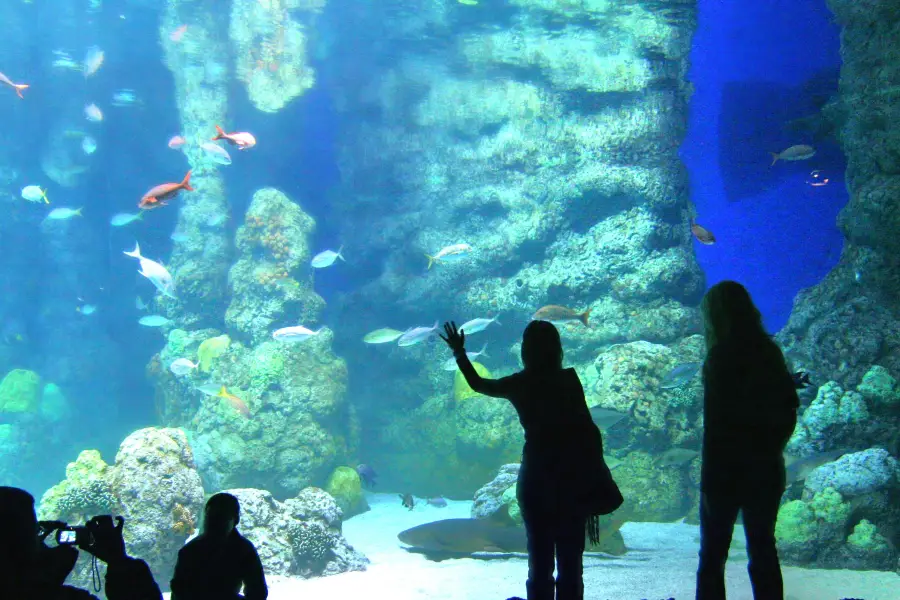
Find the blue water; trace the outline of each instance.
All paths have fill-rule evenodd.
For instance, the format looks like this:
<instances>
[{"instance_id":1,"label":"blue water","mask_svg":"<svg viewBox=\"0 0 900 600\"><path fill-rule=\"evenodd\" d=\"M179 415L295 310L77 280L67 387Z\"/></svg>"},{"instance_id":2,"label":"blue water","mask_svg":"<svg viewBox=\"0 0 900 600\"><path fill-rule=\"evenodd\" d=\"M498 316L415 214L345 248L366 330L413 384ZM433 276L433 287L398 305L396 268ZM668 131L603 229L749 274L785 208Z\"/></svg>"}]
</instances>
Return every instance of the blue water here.
<instances>
[{"instance_id":1,"label":"blue water","mask_svg":"<svg viewBox=\"0 0 900 600\"><path fill-rule=\"evenodd\" d=\"M833 141L819 144L815 159L797 164L779 163L769 172L769 154L808 140L783 130L783 123L776 111L795 111L794 119L811 114L812 108L797 104L802 94L789 95L784 88L797 88L823 70L836 70L840 64L839 29L825 3L816 0L739 2L700 0L699 25L693 43L691 79L697 91L692 98L690 128L680 153L690 171L692 198L698 209L698 221L715 233L720 243L712 247L697 246L697 259L706 274L709 286L723 279L739 280L750 290L771 332L777 332L787 321L796 292L819 282L837 261L844 241L834 222L839 211L848 201L843 179L844 160ZM722 130L729 128L726 117L740 118L740 132L758 132L756 140L727 140L741 147L752 167L730 176L766 182L767 188L733 202L727 198L719 159ZM832 179L828 187L814 188L807 185L812 169L822 169ZM724 92L727 85L744 86L745 94L738 96L724 115Z\"/></svg>"}]
</instances>

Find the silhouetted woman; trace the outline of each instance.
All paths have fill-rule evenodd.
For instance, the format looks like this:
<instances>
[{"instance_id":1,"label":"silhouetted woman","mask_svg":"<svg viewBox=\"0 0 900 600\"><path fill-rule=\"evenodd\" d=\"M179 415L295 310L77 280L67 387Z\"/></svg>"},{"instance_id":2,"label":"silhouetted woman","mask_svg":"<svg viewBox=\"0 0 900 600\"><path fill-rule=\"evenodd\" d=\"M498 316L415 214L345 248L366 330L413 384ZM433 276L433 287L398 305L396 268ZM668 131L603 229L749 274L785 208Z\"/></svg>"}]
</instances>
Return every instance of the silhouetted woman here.
<instances>
[{"instance_id":1,"label":"silhouetted woman","mask_svg":"<svg viewBox=\"0 0 900 600\"><path fill-rule=\"evenodd\" d=\"M725 596L724 569L738 511L742 513L749 560L748 570L755 600L782 600L783 585L775 538L775 526L780 500L786 486L785 466L782 453L795 427L799 404L795 380L787 368L782 352L764 329L761 316L744 286L732 281L723 281L712 287L701 302L707 353L703 368L704 398L704 421L700 513L701 543L696 600L723 600Z\"/></svg>"},{"instance_id":2,"label":"silhouetted woman","mask_svg":"<svg viewBox=\"0 0 900 600\"><path fill-rule=\"evenodd\" d=\"M526 434L517 486L517 496L527 535L529 570L526 584L528 600L553 600L555 591L557 600L581 600L583 596L582 561L587 526L593 542L598 538L598 524L590 507L592 494L619 494L603 461L602 439L586 404L582 385L574 369L562 369L563 353L559 332L550 322L533 320L524 331L521 352L524 369L513 375L494 380L480 377L465 354L463 333L458 332L455 323L446 323L444 339L453 351L460 369L470 387L479 394L511 400ZM597 473L605 469L611 489L592 486L588 473ZM553 580L554 554L556 558L557 580Z\"/></svg>"}]
</instances>

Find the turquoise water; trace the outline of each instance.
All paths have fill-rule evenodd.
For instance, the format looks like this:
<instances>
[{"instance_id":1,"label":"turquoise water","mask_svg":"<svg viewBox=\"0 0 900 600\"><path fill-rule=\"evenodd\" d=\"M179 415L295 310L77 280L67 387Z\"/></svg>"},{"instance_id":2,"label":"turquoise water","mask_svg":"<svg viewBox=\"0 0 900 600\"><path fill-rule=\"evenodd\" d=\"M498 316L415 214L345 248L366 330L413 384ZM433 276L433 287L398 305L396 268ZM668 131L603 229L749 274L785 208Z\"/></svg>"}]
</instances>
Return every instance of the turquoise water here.
<instances>
[{"instance_id":1,"label":"turquoise water","mask_svg":"<svg viewBox=\"0 0 900 600\"><path fill-rule=\"evenodd\" d=\"M809 371L813 386L801 392L802 416L786 452L789 480L776 530L790 596L823 598L812 582L826 581L833 597L900 598L900 437L896 225L898 186L896 13L886 1L776 2L731 7L712 0L371 2L298 0L6 1L0 7L6 42L0 50L0 140L0 484L22 486L39 498L41 515L76 522L105 511L153 525L127 532L129 551L147 561L166 586L178 548L195 532L206 496L238 488L248 537L266 548L266 567L288 596L295 583L346 594L422 569L401 597L435 597L428 558L403 549L396 535L409 527L446 518L498 516L516 525L518 512L503 466L518 462L523 437L513 408L470 391L432 327L437 321L485 319L466 343L485 373L500 377L518 370L521 330L541 308L556 305L567 364L576 368L604 436L608 464L629 502L606 524L604 554L588 571L589 589L623 597L690 596L695 568L704 345L698 307L703 293L717 281L734 278L747 286L794 369ZM459 558L439 563L442 575L490 581L500 596L524 593L525 561L509 547L512 556ZM300 542L303 503L317 505L318 551ZM749 589L740 555L729 567L729 592L745 598ZM462 553L494 546L480 528L459 542ZM684 581L666 588L639 585L656 568ZM475 588L446 597L481 597Z\"/></svg>"}]
</instances>

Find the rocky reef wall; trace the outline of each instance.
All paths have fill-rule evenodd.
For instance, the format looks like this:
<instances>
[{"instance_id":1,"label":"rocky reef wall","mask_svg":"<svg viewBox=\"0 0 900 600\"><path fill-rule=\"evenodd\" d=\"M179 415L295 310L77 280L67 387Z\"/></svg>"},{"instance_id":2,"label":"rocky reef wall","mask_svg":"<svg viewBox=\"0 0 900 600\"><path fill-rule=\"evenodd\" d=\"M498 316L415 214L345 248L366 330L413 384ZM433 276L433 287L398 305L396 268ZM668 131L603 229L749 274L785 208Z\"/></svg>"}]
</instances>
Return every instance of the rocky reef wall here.
<instances>
[{"instance_id":1,"label":"rocky reef wall","mask_svg":"<svg viewBox=\"0 0 900 600\"><path fill-rule=\"evenodd\" d=\"M900 30L900 6L888 0L829 0L829 5L842 28L841 45L842 65L838 97L826 107L826 114L835 125L838 139L848 160L847 181L850 200L840 214L837 223L846 240L839 263L821 283L798 294L788 323L778 336L797 364L826 379L850 386L858 385L872 365L882 365L895 376L900 372L900 242L896 233L900 224Z\"/></svg>"},{"instance_id":2,"label":"rocky reef wall","mask_svg":"<svg viewBox=\"0 0 900 600\"><path fill-rule=\"evenodd\" d=\"M344 114L341 162L342 186L335 198L348 258L347 268L368 281L339 306L341 352L361 368L355 374L361 403L398 412L374 416L387 422L368 452L389 451L406 475L396 483L472 492L500 463L515 460L521 443L514 413L506 406L470 405L458 412L452 402L452 376L438 369L448 353L440 347L365 349L359 341L365 332L385 325L401 329L452 317L463 320L500 314L505 328L494 332L492 356L511 367L517 365L515 341L532 313L542 305L557 304L592 312L591 327L564 328L568 362L592 361L602 345L637 340L669 344L698 330L696 307L705 285L692 250L687 174L676 153L687 125L687 107L692 89L686 74L697 3L683 0L570 3L516 0L501 8L451 2L427 4L399 1L374 5L332 4L343 31L352 31L353 43L332 45L323 70ZM474 247L466 261L429 266L426 258L445 246L465 242Z\"/></svg>"}]
</instances>

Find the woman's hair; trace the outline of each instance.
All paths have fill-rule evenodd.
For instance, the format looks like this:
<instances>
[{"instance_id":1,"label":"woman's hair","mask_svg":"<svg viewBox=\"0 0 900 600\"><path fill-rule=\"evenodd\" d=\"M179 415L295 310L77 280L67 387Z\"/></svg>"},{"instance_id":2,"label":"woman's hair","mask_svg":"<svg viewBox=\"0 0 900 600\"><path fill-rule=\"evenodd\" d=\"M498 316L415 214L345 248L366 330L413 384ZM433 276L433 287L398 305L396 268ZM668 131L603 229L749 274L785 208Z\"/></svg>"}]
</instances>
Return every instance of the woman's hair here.
<instances>
[{"instance_id":1,"label":"woman's hair","mask_svg":"<svg viewBox=\"0 0 900 600\"><path fill-rule=\"evenodd\" d=\"M734 337L744 339L760 339L769 337L763 326L761 314L754 304L747 290L739 283L727 280L718 283L708 290L702 300L701 307L706 345L708 351L723 339Z\"/></svg>"},{"instance_id":2,"label":"woman's hair","mask_svg":"<svg viewBox=\"0 0 900 600\"><path fill-rule=\"evenodd\" d=\"M545 370L562 369L563 351L559 332L553 324L547 321L534 320L524 329L521 351L522 361L526 370Z\"/></svg>"}]
</instances>

